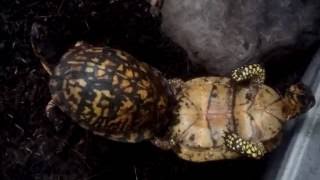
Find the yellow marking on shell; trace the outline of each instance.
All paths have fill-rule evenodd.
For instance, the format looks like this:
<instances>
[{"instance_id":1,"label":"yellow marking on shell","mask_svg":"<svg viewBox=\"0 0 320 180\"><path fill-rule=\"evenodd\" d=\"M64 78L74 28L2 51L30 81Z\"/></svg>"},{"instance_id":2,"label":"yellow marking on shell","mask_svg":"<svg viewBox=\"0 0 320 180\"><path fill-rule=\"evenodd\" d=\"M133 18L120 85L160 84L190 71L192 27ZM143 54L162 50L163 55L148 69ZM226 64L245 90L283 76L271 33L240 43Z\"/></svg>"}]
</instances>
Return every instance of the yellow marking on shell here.
<instances>
[{"instance_id":1,"label":"yellow marking on shell","mask_svg":"<svg viewBox=\"0 0 320 180\"><path fill-rule=\"evenodd\" d=\"M72 54L75 50L76 49L70 49L69 51L64 54L63 53L62 59L64 59Z\"/></svg>"},{"instance_id":2,"label":"yellow marking on shell","mask_svg":"<svg viewBox=\"0 0 320 180\"><path fill-rule=\"evenodd\" d=\"M107 125L110 126L114 124L116 124L120 122L121 121L121 117L119 115L118 117L114 119L107 122Z\"/></svg>"},{"instance_id":3,"label":"yellow marking on shell","mask_svg":"<svg viewBox=\"0 0 320 180\"><path fill-rule=\"evenodd\" d=\"M106 124L107 124L107 120L106 119L102 119L101 126L102 128L107 129ZM106 116L107 118L108 113L107 111L105 118ZM103 136L105 136L104 134Z\"/></svg>"},{"instance_id":4,"label":"yellow marking on shell","mask_svg":"<svg viewBox=\"0 0 320 180\"><path fill-rule=\"evenodd\" d=\"M122 131L126 131L128 128L128 127L130 128L131 123L132 125L132 115L130 114L124 114L122 115L118 115L116 119L114 121L113 120L111 124L117 124L117 128ZM108 124L110 125L110 121Z\"/></svg>"},{"instance_id":5,"label":"yellow marking on shell","mask_svg":"<svg viewBox=\"0 0 320 180\"><path fill-rule=\"evenodd\" d=\"M92 117L92 115L88 114L84 114L80 115L80 120L85 121L85 124L83 125L87 126L88 125L84 125L88 123L92 125L93 124L94 124L93 120L94 122L97 118L96 117Z\"/></svg>"},{"instance_id":6,"label":"yellow marking on shell","mask_svg":"<svg viewBox=\"0 0 320 180\"><path fill-rule=\"evenodd\" d=\"M80 115L80 119L84 120L82 119L87 119L88 115L84 114L82 114Z\"/></svg>"},{"instance_id":7,"label":"yellow marking on shell","mask_svg":"<svg viewBox=\"0 0 320 180\"><path fill-rule=\"evenodd\" d=\"M86 63L83 61L67 61L67 64L74 65L82 65Z\"/></svg>"},{"instance_id":8,"label":"yellow marking on shell","mask_svg":"<svg viewBox=\"0 0 320 180\"><path fill-rule=\"evenodd\" d=\"M82 67L81 65L76 64L71 66L72 71L81 71ZM56 75L58 75L57 73Z\"/></svg>"},{"instance_id":9,"label":"yellow marking on shell","mask_svg":"<svg viewBox=\"0 0 320 180\"><path fill-rule=\"evenodd\" d=\"M134 77L137 78L139 77L139 73L135 71L134 72Z\"/></svg>"},{"instance_id":10,"label":"yellow marking on shell","mask_svg":"<svg viewBox=\"0 0 320 180\"><path fill-rule=\"evenodd\" d=\"M99 47L91 47L93 48L89 48L85 50L86 52L97 53L102 53L103 52L103 48Z\"/></svg>"},{"instance_id":11,"label":"yellow marking on shell","mask_svg":"<svg viewBox=\"0 0 320 180\"><path fill-rule=\"evenodd\" d=\"M105 107L109 105L110 103L108 100L104 99L103 98L100 102L101 106Z\"/></svg>"},{"instance_id":12,"label":"yellow marking on shell","mask_svg":"<svg viewBox=\"0 0 320 180\"><path fill-rule=\"evenodd\" d=\"M103 111L103 117L108 117L109 111L108 107L107 109L106 107Z\"/></svg>"},{"instance_id":13,"label":"yellow marking on shell","mask_svg":"<svg viewBox=\"0 0 320 180\"><path fill-rule=\"evenodd\" d=\"M150 82L148 82L148 81L143 79L142 81L141 79L141 83L142 87L143 87L147 89L150 87Z\"/></svg>"},{"instance_id":14,"label":"yellow marking on shell","mask_svg":"<svg viewBox=\"0 0 320 180\"><path fill-rule=\"evenodd\" d=\"M102 116L106 117L104 115L107 108L108 103L106 103L106 100L103 99L103 95L104 96L111 98L114 98L115 96L111 94L112 93L108 90L98 90L94 89L93 92L94 90L95 97L93 101L92 102L93 113L95 114L94 117L98 117L97 118ZM95 120L94 119L89 123L92 123L93 124ZM103 104L100 103L104 102Z\"/></svg>"},{"instance_id":15,"label":"yellow marking on shell","mask_svg":"<svg viewBox=\"0 0 320 180\"><path fill-rule=\"evenodd\" d=\"M121 88L124 88L129 86L130 84L131 83L127 80L122 80L121 84L120 85Z\"/></svg>"},{"instance_id":16,"label":"yellow marking on shell","mask_svg":"<svg viewBox=\"0 0 320 180\"><path fill-rule=\"evenodd\" d=\"M139 69L144 72L146 73L147 72L146 65L145 65L141 63L139 66Z\"/></svg>"},{"instance_id":17,"label":"yellow marking on shell","mask_svg":"<svg viewBox=\"0 0 320 180\"><path fill-rule=\"evenodd\" d=\"M96 124L96 123L98 119L98 117L96 116L92 117L90 118L92 119L88 119L89 121L89 123L92 127L92 125Z\"/></svg>"},{"instance_id":18,"label":"yellow marking on shell","mask_svg":"<svg viewBox=\"0 0 320 180\"><path fill-rule=\"evenodd\" d=\"M94 70L92 67L86 67L85 72L92 73Z\"/></svg>"},{"instance_id":19,"label":"yellow marking on shell","mask_svg":"<svg viewBox=\"0 0 320 180\"><path fill-rule=\"evenodd\" d=\"M83 114L89 114L91 112L90 108L89 108L86 106L85 105L83 112Z\"/></svg>"},{"instance_id":20,"label":"yellow marking on shell","mask_svg":"<svg viewBox=\"0 0 320 180\"><path fill-rule=\"evenodd\" d=\"M129 111L133 106L133 102L127 97L126 96L125 100L121 101L121 105L118 112L117 111L117 115L120 115L125 113Z\"/></svg>"},{"instance_id":21,"label":"yellow marking on shell","mask_svg":"<svg viewBox=\"0 0 320 180\"><path fill-rule=\"evenodd\" d=\"M99 61L99 58L95 57L90 59L92 60L91 61L95 62L96 63L100 62Z\"/></svg>"},{"instance_id":22,"label":"yellow marking on shell","mask_svg":"<svg viewBox=\"0 0 320 180\"><path fill-rule=\"evenodd\" d=\"M116 54L120 59L124 60L128 60L128 59L127 55L123 52L119 50L116 50Z\"/></svg>"},{"instance_id":23,"label":"yellow marking on shell","mask_svg":"<svg viewBox=\"0 0 320 180\"><path fill-rule=\"evenodd\" d=\"M72 102L69 102L70 108L71 113L72 112L76 112L77 110L77 105Z\"/></svg>"},{"instance_id":24,"label":"yellow marking on shell","mask_svg":"<svg viewBox=\"0 0 320 180\"><path fill-rule=\"evenodd\" d=\"M119 79L118 76L114 75L116 76L113 76L112 83L112 85L117 85L119 83Z\"/></svg>"},{"instance_id":25,"label":"yellow marking on shell","mask_svg":"<svg viewBox=\"0 0 320 180\"><path fill-rule=\"evenodd\" d=\"M108 90L101 90L100 92L106 96L110 98L115 98L115 95L112 95L110 91Z\"/></svg>"},{"instance_id":26,"label":"yellow marking on shell","mask_svg":"<svg viewBox=\"0 0 320 180\"><path fill-rule=\"evenodd\" d=\"M99 69L96 71L96 76L99 77L105 76L106 75L106 71Z\"/></svg>"},{"instance_id":27,"label":"yellow marking on shell","mask_svg":"<svg viewBox=\"0 0 320 180\"><path fill-rule=\"evenodd\" d=\"M74 79L70 80L65 80L63 83L63 87L64 91L63 92L66 99L67 99L70 106L70 110L73 112L75 112L77 109L77 107L80 102L82 98L80 94L82 90L82 88L86 86L87 83L82 79ZM73 100L71 100L71 96L72 98Z\"/></svg>"},{"instance_id":28,"label":"yellow marking on shell","mask_svg":"<svg viewBox=\"0 0 320 180\"><path fill-rule=\"evenodd\" d=\"M95 64L91 62L87 62L87 66L94 67L95 65Z\"/></svg>"},{"instance_id":29,"label":"yellow marking on shell","mask_svg":"<svg viewBox=\"0 0 320 180\"><path fill-rule=\"evenodd\" d=\"M87 60L87 57L82 55L77 56L73 57L77 60Z\"/></svg>"},{"instance_id":30,"label":"yellow marking on shell","mask_svg":"<svg viewBox=\"0 0 320 180\"><path fill-rule=\"evenodd\" d=\"M101 100L103 94L102 91L94 89L93 92L94 90L95 97L92 103L92 105L93 111L96 117L100 116L102 112L102 108L98 106L98 105Z\"/></svg>"},{"instance_id":31,"label":"yellow marking on shell","mask_svg":"<svg viewBox=\"0 0 320 180\"><path fill-rule=\"evenodd\" d=\"M149 98L144 100L144 103L153 102L155 100L151 97Z\"/></svg>"},{"instance_id":32,"label":"yellow marking on shell","mask_svg":"<svg viewBox=\"0 0 320 180\"><path fill-rule=\"evenodd\" d=\"M255 82L259 83L263 83L265 79L265 71L263 67L258 64L251 64L249 65L243 66L234 70L231 75L231 77L234 81L238 82L252 79Z\"/></svg>"},{"instance_id":33,"label":"yellow marking on shell","mask_svg":"<svg viewBox=\"0 0 320 180\"><path fill-rule=\"evenodd\" d=\"M128 87L124 89L124 92L127 93L132 93L133 89L132 87Z\"/></svg>"},{"instance_id":34,"label":"yellow marking on shell","mask_svg":"<svg viewBox=\"0 0 320 180\"><path fill-rule=\"evenodd\" d=\"M100 69L104 69L109 66L115 66L117 65L108 59L106 59L106 60L99 64L98 66Z\"/></svg>"},{"instance_id":35,"label":"yellow marking on shell","mask_svg":"<svg viewBox=\"0 0 320 180\"><path fill-rule=\"evenodd\" d=\"M142 99L146 99L147 95L148 97L148 92L145 90L141 89L137 91L137 93L140 97Z\"/></svg>"},{"instance_id":36,"label":"yellow marking on shell","mask_svg":"<svg viewBox=\"0 0 320 180\"><path fill-rule=\"evenodd\" d=\"M131 79L132 77L133 79L133 71L129 69L126 69L125 74L126 77Z\"/></svg>"},{"instance_id":37,"label":"yellow marking on shell","mask_svg":"<svg viewBox=\"0 0 320 180\"><path fill-rule=\"evenodd\" d=\"M123 69L124 69L122 64L118 66L120 67L117 68L118 71L123 71Z\"/></svg>"},{"instance_id":38,"label":"yellow marking on shell","mask_svg":"<svg viewBox=\"0 0 320 180\"><path fill-rule=\"evenodd\" d=\"M233 133L226 132L224 138L226 147L236 152L252 158L259 159L264 156L265 152L266 154L266 150L264 147L262 143L256 143L243 139L237 135Z\"/></svg>"}]
</instances>

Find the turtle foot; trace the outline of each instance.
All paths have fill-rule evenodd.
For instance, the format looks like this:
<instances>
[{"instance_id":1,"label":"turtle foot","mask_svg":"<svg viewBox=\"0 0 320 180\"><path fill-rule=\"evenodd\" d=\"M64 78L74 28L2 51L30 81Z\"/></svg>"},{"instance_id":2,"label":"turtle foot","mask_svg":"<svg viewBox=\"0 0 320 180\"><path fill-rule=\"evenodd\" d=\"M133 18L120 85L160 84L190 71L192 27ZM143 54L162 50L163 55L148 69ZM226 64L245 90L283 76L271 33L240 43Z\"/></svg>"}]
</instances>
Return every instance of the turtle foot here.
<instances>
[{"instance_id":1,"label":"turtle foot","mask_svg":"<svg viewBox=\"0 0 320 180\"><path fill-rule=\"evenodd\" d=\"M249 64L251 65L246 65L236 69L232 72L231 77L235 82L240 82L248 80L250 80L254 82L259 84L264 83L265 79L265 70L261 65L257 64Z\"/></svg>"},{"instance_id":2,"label":"turtle foot","mask_svg":"<svg viewBox=\"0 0 320 180\"><path fill-rule=\"evenodd\" d=\"M257 143L246 140L237 135L237 134L229 132L225 132L225 134L224 138L226 147L233 151L251 158L258 159L262 158L266 152L266 150L262 143Z\"/></svg>"}]
</instances>

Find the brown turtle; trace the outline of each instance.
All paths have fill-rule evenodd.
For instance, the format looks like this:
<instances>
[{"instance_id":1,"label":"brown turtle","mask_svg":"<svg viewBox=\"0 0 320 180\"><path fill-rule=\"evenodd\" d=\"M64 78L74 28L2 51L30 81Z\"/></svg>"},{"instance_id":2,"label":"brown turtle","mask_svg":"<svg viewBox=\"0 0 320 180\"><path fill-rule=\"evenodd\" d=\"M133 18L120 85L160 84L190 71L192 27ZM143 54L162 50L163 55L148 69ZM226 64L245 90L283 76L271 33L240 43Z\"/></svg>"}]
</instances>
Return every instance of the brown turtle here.
<instances>
[{"instance_id":1,"label":"brown turtle","mask_svg":"<svg viewBox=\"0 0 320 180\"><path fill-rule=\"evenodd\" d=\"M267 152L271 151L279 142L281 135L281 130L285 122L300 114L311 108L314 103L314 98L310 90L300 83L290 86L284 96L280 95L273 89L263 83L265 78L265 70L259 65L255 64L242 67L233 72L231 78L225 77L201 77L190 80L180 85L180 91L178 94L178 105L176 109L176 119L165 138L154 142L157 145L166 149L170 148L174 150L177 155L183 159L197 162L237 158L241 156L247 156L253 158L260 158ZM247 80L251 80L247 84L242 82Z\"/></svg>"},{"instance_id":2,"label":"brown turtle","mask_svg":"<svg viewBox=\"0 0 320 180\"><path fill-rule=\"evenodd\" d=\"M169 103L170 91L166 81L156 69L144 63L137 60L132 56L124 51L107 47L97 47L81 42L75 45L65 53L57 64L48 63L45 57L48 57L48 41L46 38L47 29L36 22L32 27L31 34L31 41L34 52L40 59L44 67L50 75L49 87L52 98L46 109L48 117L56 106L82 127L91 131L96 134L106 137L113 140L127 142L136 142L153 137L157 130L166 125L166 113Z\"/></svg>"}]
</instances>

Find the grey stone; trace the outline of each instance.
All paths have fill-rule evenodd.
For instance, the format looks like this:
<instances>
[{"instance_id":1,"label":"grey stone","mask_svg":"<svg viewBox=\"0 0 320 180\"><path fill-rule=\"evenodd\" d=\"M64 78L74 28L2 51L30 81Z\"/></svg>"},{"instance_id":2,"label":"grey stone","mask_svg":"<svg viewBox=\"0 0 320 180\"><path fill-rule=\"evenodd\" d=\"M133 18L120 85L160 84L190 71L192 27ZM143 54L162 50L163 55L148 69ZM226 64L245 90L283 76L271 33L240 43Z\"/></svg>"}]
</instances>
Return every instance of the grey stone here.
<instances>
[{"instance_id":1,"label":"grey stone","mask_svg":"<svg viewBox=\"0 0 320 180\"><path fill-rule=\"evenodd\" d=\"M304 115L299 117L286 126L284 130L284 137L282 143L269 159L268 168L267 166L264 178L266 180L316 180L320 179L320 138L320 62L320 49L319 49L306 71L302 79L302 82L310 87L315 97L316 102L313 108L311 109Z\"/></svg>"},{"instance_id":2,"label":"grey stone","mask_svg":"<svg viewBox=\"0 0 320 180\"><path fill-rule=\"evenodd\" d=\"M320 0L165 0L161 11L162 15L162 28L163 32L184 49L193 63L202 65L211 73L226 74L236 67L248 63L258 62L260 55L277 47L292 45L297 43L297 37L303 32L316 31L315 20L320 17L319 4Z\"/></svg>"}]
</instances>

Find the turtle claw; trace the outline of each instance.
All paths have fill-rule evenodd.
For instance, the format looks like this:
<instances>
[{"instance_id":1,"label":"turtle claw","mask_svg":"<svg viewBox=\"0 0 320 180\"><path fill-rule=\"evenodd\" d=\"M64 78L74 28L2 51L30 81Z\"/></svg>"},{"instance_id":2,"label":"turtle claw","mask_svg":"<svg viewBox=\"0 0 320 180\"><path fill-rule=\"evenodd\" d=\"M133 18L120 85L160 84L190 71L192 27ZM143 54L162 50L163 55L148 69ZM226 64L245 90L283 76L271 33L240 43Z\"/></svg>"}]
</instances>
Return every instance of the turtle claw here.
<instances>
[{"instance_id":1,"label":"turtle claw","mask_svg":"<svg viewBox=\"0 0 320 180\"><path fill-rule=\"evenodd\" d=\"M250 80L254 82L259 84L264 83L265 79L265 70L261 65L257 64L249 64L251 65L246 65L236 69L233 72L232 70L231 78L236 82L240 82L248 80Z\"/></svg>"},{"instance_id":2,"label":"turtle claw","mask_svg":"<svg viewBox=\"0 0 320 180\"><path fill-rule=\"evenodd\" d=\"M262 143L257 143L246 140L237 135L237 134L229 132L225 132L224 138L225 144L226 147L232 151L233 151L251 158L258 159L262 158L266 152L266 150Z\"/></svg>"}]
</instances>

